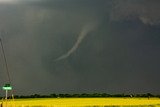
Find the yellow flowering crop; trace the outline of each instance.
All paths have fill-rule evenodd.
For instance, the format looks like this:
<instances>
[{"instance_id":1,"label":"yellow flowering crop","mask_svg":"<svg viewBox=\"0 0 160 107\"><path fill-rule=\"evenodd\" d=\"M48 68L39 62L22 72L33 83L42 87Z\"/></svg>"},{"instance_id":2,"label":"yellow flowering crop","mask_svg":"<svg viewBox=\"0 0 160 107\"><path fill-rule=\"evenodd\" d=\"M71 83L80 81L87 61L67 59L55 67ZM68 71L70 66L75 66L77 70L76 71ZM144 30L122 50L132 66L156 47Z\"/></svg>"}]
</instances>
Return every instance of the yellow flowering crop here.
<instances>
[{"instance_id":1,"label":"yellow flowering crop","mask_svg":"<svg viewBox=\"0 0 160 107\"><path fill-rule=\"evenodd\" d=\"M40 99L34 98L36 99L22 99L10 100L6 102L7 101L1 101L1 103L3 102L3 107L93 107L94 106L99 107L97 106L102 107L106 106L109 107L113 107L117 106L124 107L160 107L160 99L158 98L149 98L151 99L143 98L38 98Z\"/></svg>"}]
</instances>

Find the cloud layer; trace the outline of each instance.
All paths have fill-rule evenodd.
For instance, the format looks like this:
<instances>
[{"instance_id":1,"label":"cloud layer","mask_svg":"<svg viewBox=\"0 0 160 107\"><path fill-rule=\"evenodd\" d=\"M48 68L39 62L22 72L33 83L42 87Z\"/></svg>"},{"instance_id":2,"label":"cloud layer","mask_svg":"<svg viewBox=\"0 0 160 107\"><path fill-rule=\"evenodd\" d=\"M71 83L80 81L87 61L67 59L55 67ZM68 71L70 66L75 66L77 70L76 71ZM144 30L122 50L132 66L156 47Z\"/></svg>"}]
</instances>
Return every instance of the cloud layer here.
<instances>
[{"instance_id":1,"label":"cloud layer","mask_svg":"<svg viewBox=\"0 0 160 107\"><path fill-rule=\"evenodd\" d=\"M160 24L160 16L159 11L160 7L159 6L160 2L156 0L151 1L147 0L124 0L118 1L120 0L115 0L113 4L113 9L111 15L111 19L114 20L131 20L136 19L136 18L140 20L145 24L152 25L156 25Z\"/></svg>"}]
</instances>

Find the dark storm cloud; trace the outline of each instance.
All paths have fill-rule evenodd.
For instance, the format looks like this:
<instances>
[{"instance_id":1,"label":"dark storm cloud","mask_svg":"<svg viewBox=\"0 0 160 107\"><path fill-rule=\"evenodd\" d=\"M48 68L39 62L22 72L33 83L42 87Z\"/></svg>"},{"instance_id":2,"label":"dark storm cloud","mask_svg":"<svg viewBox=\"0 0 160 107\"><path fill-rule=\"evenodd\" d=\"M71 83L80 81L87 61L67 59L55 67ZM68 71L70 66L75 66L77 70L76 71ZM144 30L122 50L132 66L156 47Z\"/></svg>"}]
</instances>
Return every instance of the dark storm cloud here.
<instances>
[{"instance_id":1,"label":"dark storm cloud","mask_svg":"<svg viewBox=\"0 0 160 107\"><path fill-rule=\"evenodd\" d=\"M160 39L158 35L160 34L159 29L159 11L158 7L159 1L153 0L154 1L144 0L124 0L120 1L104 0L45 0L17 0L17 2L0 4L0 28L1 32L4 32L3 39L11 75L17 94L50 93L54 92L58 93L95 92L125 93L134 92L149 92L158 93L160 88L158 81L159 81L158 74L160 69L158 65L160 58L159 44ZM1 70L0 77L5 81L6 79L4 71L4 67L1 65ZM87 31L86 26L91 25L99 24L96 27ZM54 61L58 58L62 59L56 61ZM1 87L4 83L4 82L0 83ZM2 59L0 63L4 63ZM83 37L79 35L84 34Z\"/></svg>"},{"instance_id":2,"label":"dark storm cloud","mask_svg":"<svg viewBox=\"0 0 160 107\"><path fill-rule=\"evenodd\" d=\"M54 60L69 50L72 46L77 38L80 31L81 31L82 27L86 25L86 23L91 23L97 20L96 14L92 13L88 14L88 12L84 13L84 11L80 9L75 8L72 13L71 9L65 11L61 6L54 8L54 2L50 3L53 4L50 8L48 5L50 2L45 4L34 3L30 5L31 2L26 3L8 4L1 4L1 31L6 32L3 36L4 44L6 48L6 52L9 60L8 64L9 63L13 80L16 86L15 85L16 90L25 90L33 86L38 87L30 90L38 90L39 87L45 91L45 87L51 86L52 90L54 85L55 90L65 88L64 90L67 90L67 87L73 86L75 85L76 77L74 74L73 70L69 63L65 62L63 65L63 69L60 69L61 65L59 65L55 71L48 69L48 65L54 66ZM57 74L53 72L61 72ZM38 85L38 82L43 83ZM64 81L65 78L69 78ZM72 4L71 7L66 8L72 8ZM49 74L52 73L52 76ZM77 10L77 14L75 10ZM64 2L59 2L62 3Z\"/></svg>"},{"instance_id":3,"label":"dark storm cloud","mask_svg":"<svg viewBox=\"0 0 160 107\"><path fill-rule=\"evenodd\" d=\"M115 0L113 4L114 4L113 9L111 13L111 19L114 20L132 20L136 18L137 18L143 22L145 24L156 25L160 23L160 13L159 15L160 6L159 8L160 1L156 0L151 1L149 0L124 0L118 1L120 0Z\"/></svg>"}]
</instances>

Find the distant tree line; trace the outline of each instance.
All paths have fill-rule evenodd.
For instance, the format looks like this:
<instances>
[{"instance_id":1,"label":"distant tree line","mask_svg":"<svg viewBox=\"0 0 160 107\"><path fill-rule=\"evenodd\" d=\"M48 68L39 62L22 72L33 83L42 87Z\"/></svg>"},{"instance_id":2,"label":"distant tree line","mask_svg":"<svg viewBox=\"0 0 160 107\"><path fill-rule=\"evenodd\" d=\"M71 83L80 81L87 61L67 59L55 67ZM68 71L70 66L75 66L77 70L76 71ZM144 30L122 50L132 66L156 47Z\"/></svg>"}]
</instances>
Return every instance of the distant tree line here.
<instances>
[{"instance_id":1,"label":"distant tree line","mask_svg":"<svg viewBox=\"0 0 160 107\"><path fill-rule=\"evenodd\" d=\"M20 98L100 98L115 97L142 97L147 98L152 97L156 97L160 98L160 95L154 95L150 93L142 94L114 94L100 93L94 93L90 94L86 93L80 94L56 94L52 93L54 94L46 95L35 94L33 95L24 95L26 96L22 95L16 95L13 97L17 99ZM10 98L12 97L7 97Z\"/></svg>"}]
</instances>

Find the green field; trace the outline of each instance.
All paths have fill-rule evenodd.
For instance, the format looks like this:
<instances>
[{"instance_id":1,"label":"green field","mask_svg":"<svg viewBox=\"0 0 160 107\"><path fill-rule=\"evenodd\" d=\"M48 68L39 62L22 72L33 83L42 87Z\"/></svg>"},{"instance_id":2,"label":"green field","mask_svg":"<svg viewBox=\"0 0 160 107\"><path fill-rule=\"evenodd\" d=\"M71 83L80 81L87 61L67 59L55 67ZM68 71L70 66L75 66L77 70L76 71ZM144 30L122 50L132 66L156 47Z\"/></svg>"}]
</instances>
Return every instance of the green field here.
<instances>
[{"instance_id":1,"label":"green field","mask_svg":"<svg viewBox=\"0 0 160 107\"><path fill-rule=\"evenodd\" d=\"M160 99L158 98L149 98L151 99L143 98L38 98L40 99L36 98L35 99L31 98L33 99L20 99L10 100L6 102L5 100L1 101L1 105L3 105L3 107L160 107Z\"/></svg>"}]
</instances>

